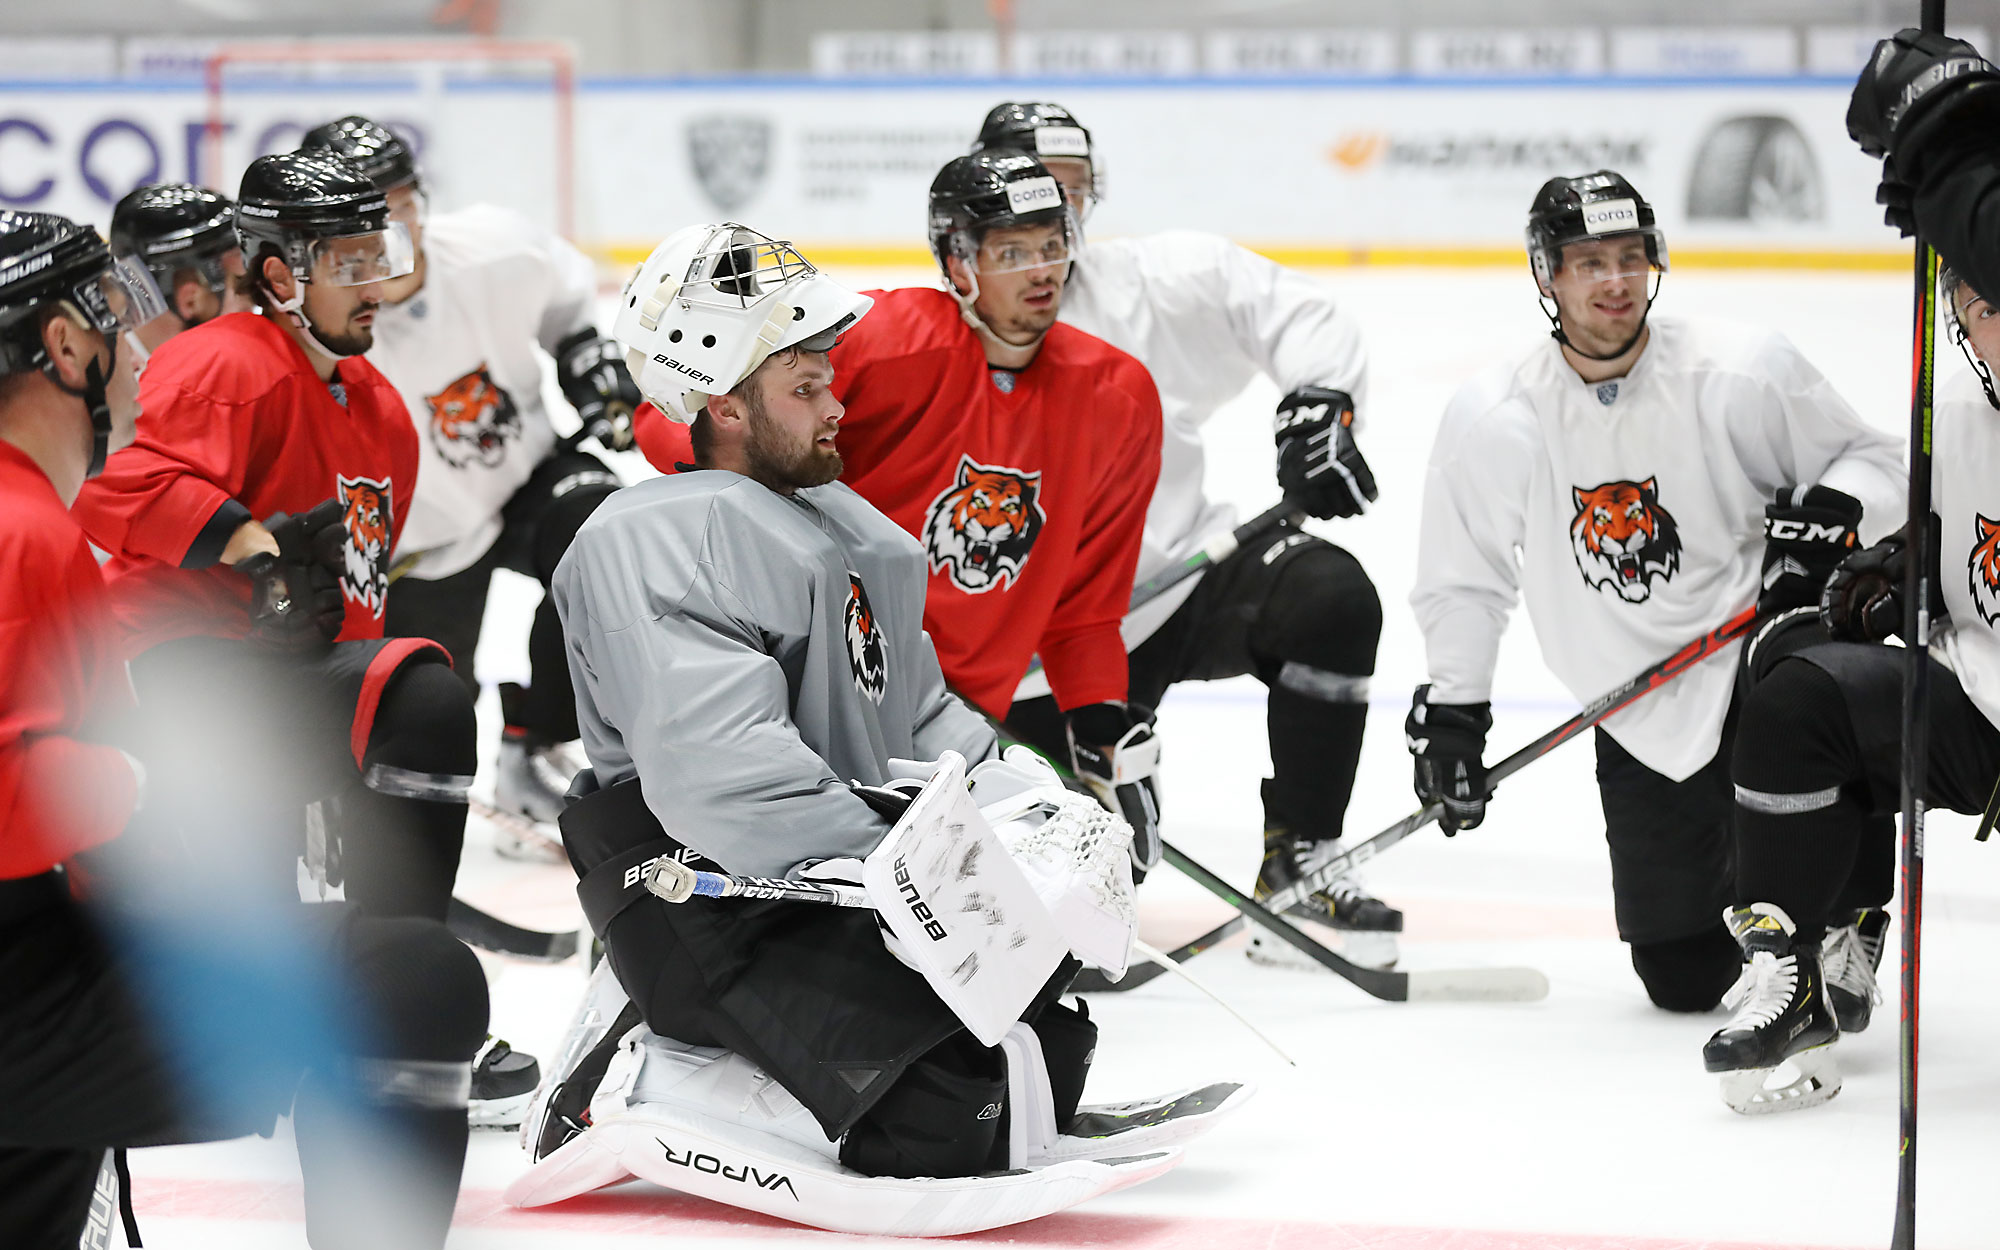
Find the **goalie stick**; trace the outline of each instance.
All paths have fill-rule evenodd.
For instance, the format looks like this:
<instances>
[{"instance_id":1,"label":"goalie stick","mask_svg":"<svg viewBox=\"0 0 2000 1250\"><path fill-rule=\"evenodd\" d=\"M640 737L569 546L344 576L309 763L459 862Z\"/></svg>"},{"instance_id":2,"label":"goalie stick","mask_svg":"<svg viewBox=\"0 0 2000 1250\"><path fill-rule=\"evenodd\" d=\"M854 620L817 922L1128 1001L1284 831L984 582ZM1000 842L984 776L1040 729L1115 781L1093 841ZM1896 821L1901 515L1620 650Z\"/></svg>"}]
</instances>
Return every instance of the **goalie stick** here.
<instances>
[{"instance_id":1,"label":"goalie stick","mask_svg":"<svg viewBox=\"0 0 2000 1250\"><path fill-rule=\"evenodd\" d=\"M1227 939L1242 929L1246 921L1240 912L1213 929L1186 943L1162 954L1173 966L1161 962L1149 946L1144 952L1147 962L1131 965L1123 978L1112 982L1098 969L1086 968L1075 978L1071 988L1076 993L1124 992L1143 986L1170 970L1179 971L1178 965Z\"/></svg>"}]
</instances>

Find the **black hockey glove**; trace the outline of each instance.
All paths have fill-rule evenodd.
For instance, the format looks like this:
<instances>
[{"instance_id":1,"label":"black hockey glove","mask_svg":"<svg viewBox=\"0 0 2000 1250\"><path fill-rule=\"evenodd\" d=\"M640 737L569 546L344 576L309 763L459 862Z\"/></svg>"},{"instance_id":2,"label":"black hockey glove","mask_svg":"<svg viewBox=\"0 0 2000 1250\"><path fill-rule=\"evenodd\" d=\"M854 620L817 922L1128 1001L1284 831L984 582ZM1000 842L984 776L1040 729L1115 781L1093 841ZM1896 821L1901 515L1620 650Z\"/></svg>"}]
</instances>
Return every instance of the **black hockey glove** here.
<instances>
[{"instance_id":1,"label":"black hockey glove","mask_svg":"<svg viewBox=\"0 0 2000 1250\"><path fill-rule=\"evenodd\" d=\"M249 642L279 652L301 652L323 648L336 640L345 623L345 605L339 582L347 536L343 521L343 507L338 499L329 499L300 515L275 514L263 522L279 546L278 555L258 551L234 566L251 581Z\"/></svg>"},{"instance_id":2,"label":"black hockey glove","mask_svg":"<svg viewBox=\"0 0 2000 1250\"><path fill-rule=\"evenodd\" d=\"M1066 713L1072 772L1108 810L1126 820L1133 830L1132 857L1135 867L1142 871L1155 867L1161 856L1157 778L1160 744L1153 730L1154 712L1141 704L1106 702L1082 706Z\"/></svg>"},{"instance_id":3,"label":"black hockey glove","mask_svg":"<svg viewBox=\"0 0 2000 1250\"><path fill-rule=\"evenodd\" d=\"M1486 736L1492 722L1489 702L1470 704L1434 704L1429 702L1430 684L1417 687L1405 726L1406 742L1414 759L1414 790L1423 804L1441 803L1444 808L1439 825L1448 838L1462 829L1476 828L1483 820L1488 792L1482 759Z\"/></svg>"},{"instance_id":4,"label":"black hockey glove","mask_svg":"<svg viewBox=\"0 0 2000 1250\"><path fill-rule=\"evenodd\" d=\"M1844 559L1828 580L1821 597L1820 616L1830 636L1837 641L1878 642L1901 636L1904 619L1903 595L1908 556L1906 533L1903 529ZM1947 618L1935 563L1930 581L1929 607L1932 628ZM1938 548L1937 518L1933 514L1931 550L1934 562Z\"/></svg>"},{"instance_id":5,"label":"black hockey glove","mask_svg":"<svg viewBox=\"0 0 2000 1250\"><path fill-rule=\"evenodd\" d=\"M1765 543L1758 611L1771 616L1791 609L1815 606L1828 579L1844 558L1853 553L1858 543L1856 532L1864 508L1857 499L1839 490L1821 485L1780 488L1765 510Z\"/></svg>"},{"instance_id":6,"label":"black hockey glove","mask_svg":"<svg viewBox=\"0 0 2000 1250\"><path fill-rule=\"evenodd\" d=\"M1347 392L1308 385L1281 399L1276 412L1277 477L1286 500L1317 519L1356 516L1378 497L1377 484L1351 433L1355 406Z\"/></svg>"},{"instance_id":7,"label":"black hockey glove","mask_svg":"<svg viewBox=\"0 0 2000 1250\"><path fill-rule=\"evenodd\" d=\"M585 433L613 452L629 450L633 445L632 419L635 411L644 400L628 370L617 343L586 326L561 341L555 350L559 383L566 400L576 409Z\"/></svg>"},{"instance_id":8,"label":"black hockey glove","mask_svg":"<svg viewBox=\"0 0 2000 1250\"><path fill-rule=\"evenodd\" d=\"M2000 72L1966 41L1908 27L1878 44L1857 79L1846 116L1848 132L1867 155L1891 157L1904 181L1920 186L1927 161L1940 149L1966 139L1981 139L1991 133L1991 122L2000 112Z\"/></svg>"}]
</instances>

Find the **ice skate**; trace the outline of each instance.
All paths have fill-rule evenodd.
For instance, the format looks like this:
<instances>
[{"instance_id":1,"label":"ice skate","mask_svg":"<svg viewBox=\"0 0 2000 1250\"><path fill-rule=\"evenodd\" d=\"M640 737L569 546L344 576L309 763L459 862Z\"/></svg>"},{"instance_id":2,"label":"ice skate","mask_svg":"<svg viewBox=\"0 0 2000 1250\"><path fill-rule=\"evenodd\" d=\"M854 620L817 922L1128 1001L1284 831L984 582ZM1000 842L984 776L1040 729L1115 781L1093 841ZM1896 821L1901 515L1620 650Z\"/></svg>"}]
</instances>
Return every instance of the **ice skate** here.
<instances>
[{"instance_id":1,"label":"ice skate","mask_svg":"<svg viewBox=\"0 0 2000 1250\"><path fill-rule=\"evenodd\" d=\"M1842 1033L1860 1033L1870 1024L1873 1007L1883 999L1876 977L1889 915L1884 909L1874 908L1854 912L1844 924L1829 928L1822 946L1822 960L1828 996Z\"/></svg>"},{"instance_id":2,"label":"ice skate","mask_svg":"<svg viewBox=\"0 0 2000 1250\"><path fill-rule=\"evenodd\" d=\"M494 806L502 816L522 819L494 819L495 851L505 858L535 862L562 863L567 860L554 826L564 808L567 786L585 762L576 743L544 743L511 724L503 732L498 755Z\"/></svg>"},{"instance_id":3,"label":"ice skate","mask_svg":"<svg viewBox=\"0 0 2000 1250\"><path fill-rule=\"evenodd\" d=\"M489 1035L486 1043L474 1058L468 1114L473 1127L514 1128L521 1124L540 1082L540 1063L532 1056L514 1051L506 1041Z\"/></svg>"},{"instance_id":4,"label":"ice skate","mask_svg":"<svg viewBox=\"0 0 2000 1250\"><path fill-rule=\"evenodd\" d=\"M1840 1030L1826 996L1819 947L1794 941L1795 927L1784 911L1773 904L1758 903L1726 913L1726 921L1748 959L1738 981L1723 998L1735 1016L1704 1045L1703 1057L1706 1070L1722 1074L1722 1097L1738 1113L1755 1114L1802 1109L1830 1100L1840 1090L1840 1077L1833 1047Z\"/></svg>"},{"instance_id":5,"label":"ice skate","mask_svg":"<svg viewBox=\"0 0 2000 1250\"><path fill-rule=\"evenodd\" d=\"M1379 969L1392 969L1400 957L1398 936L1404 925L1404 913L1372 895L1357 874L1347 872L1285 911L1287 916L1316 923L1336 932L1335 949L1352 963ZM1339 850L1339 839L1315 843L1296 839L1282 829L1267 830L1264 856L1254 893L1260 901L1294 884ZM1318 967L1286 943L1272 938L1259 929L1253 931L1248 953L1253 961L1270 966Z\"/></svg>"}]
</instances>

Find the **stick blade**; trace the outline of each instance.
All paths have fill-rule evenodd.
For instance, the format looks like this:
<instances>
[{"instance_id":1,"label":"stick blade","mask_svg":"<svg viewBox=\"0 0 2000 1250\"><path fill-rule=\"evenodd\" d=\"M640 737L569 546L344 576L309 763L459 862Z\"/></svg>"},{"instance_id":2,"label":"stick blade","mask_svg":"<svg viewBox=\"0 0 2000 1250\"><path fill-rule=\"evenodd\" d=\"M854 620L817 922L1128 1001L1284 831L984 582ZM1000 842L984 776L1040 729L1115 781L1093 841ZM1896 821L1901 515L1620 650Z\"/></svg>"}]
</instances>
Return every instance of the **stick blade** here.
<instances>
[{"instance_id":1,"label":"stick blade","mask_svg":"<svg viewBox=\"0 0 2000 1250\"><path fill-rule=\"evenodd\" d=\"M1407 1001L1514 1002L1533 1002L1545 999L1549 991L1549 980L1540 970L1523 966L1415 971L1407 973Z\"/></svg>"}]
</instances>

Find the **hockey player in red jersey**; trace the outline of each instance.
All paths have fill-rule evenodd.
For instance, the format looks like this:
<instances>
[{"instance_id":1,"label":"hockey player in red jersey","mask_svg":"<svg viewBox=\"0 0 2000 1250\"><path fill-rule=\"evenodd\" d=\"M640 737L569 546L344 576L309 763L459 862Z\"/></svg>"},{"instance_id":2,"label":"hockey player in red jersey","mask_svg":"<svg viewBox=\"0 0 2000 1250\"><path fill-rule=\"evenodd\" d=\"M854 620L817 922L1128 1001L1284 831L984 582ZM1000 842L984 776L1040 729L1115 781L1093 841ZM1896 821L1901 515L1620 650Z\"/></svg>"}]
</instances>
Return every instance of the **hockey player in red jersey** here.
<instances>
[{"instance_id":1,"label":"hockey player in red jersey","mask_svg":"<svg viewBox=\"0 0 2000 1250\"><path fill-rule=\"evenodd\" d=\"M416 472L416 440L399 396L366 360L381 281L410 271L410 240L378 190L340 158L295 154L260 158L244 173L236 224L249 263L245 286L263 311L227 314L167 341L146 367L137 438L78 499L77 514L94 542L112 555L106 569L142 701L185 708L190 725L165 771L189 790L228 793L242 824L300 829L299 812L311 806L307 839L272 838L268 871L275 888L290 889L300 852L365 911L445 918L463 839L466 791L476 764L471 701L435 642L383 638L390 555L407 514ZM535 1082L532 1059L497 1050L483 1060L475 1115L498 1121L522 1110Z\"/></svg>"},{"instance_id":2,"label":"hockey player in red jersey","mask_svg":"<svg viewBox=\"0 0 2000 1250\"><path fill-rule=\"evenodd\" d=\"M149 754L150 770L113 740L143 752L162 736L132 724L132 695L100 571L68 506L108 453L131 441L137 408L135 331L165 308L142 267L117 264L95 232L52 214L0 213L0 514L0 769L0 1217L9 1250L65 1250L107 1243L122 1198L129 1244L135 1245L123 1148L269 1133L278 1115L294 1108L309 1240L317 1249L432 1250L444 1243L466 1146L464 1083L488 1010L479 964L437 921L362 916L345 907L278 906L242 883L243 863L208 811L189 824L171 823L175 779ZM147 718L169 735L190 732L176 707L147 705Z\"/></svg>"},{"instance_id":3,"label":"hockey player in red jersey","mask_svg":"<svg viewBox=\"0 0 2000 1250\"><path fill-rule=\"evenodd\" d=\"M114 255L138 262L149 271L164 297L167 315L154 318L135 332L148 353L176 334L228 312L245 311L254 306L235 280L246 271L235 231L233 201L217 192L188 182L139 186L120 200L114 209L108 240Z\"/></svg>"}]
</instances>

